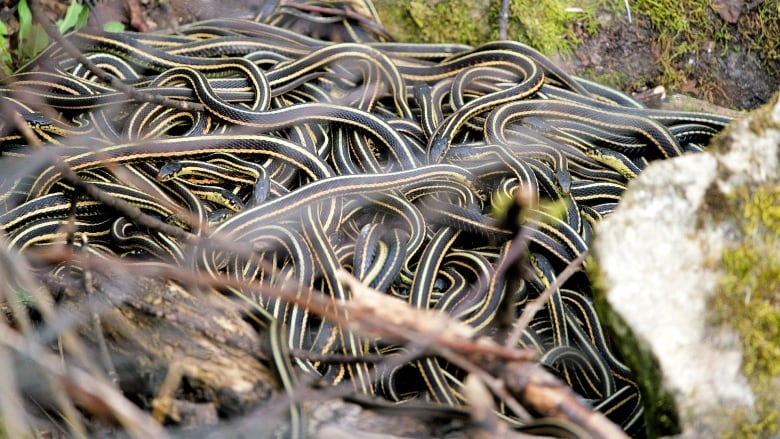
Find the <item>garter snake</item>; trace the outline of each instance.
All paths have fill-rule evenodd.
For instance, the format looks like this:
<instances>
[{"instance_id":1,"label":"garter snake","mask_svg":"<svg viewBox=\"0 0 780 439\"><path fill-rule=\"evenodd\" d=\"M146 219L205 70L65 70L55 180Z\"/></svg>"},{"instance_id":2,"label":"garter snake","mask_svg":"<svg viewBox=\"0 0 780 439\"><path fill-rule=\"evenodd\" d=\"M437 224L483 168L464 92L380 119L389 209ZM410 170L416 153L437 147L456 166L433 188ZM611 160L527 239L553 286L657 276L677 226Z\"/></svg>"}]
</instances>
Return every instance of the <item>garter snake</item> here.
<instances>
[{"instance_id":1,"label":"garter snake","mask_svg":"<svg viewBox=\"0 0 780 439\"><path fill-rule=\"evenodd\" d=\"M96 65L140 90L193 104L194 111L139 102L93 79L93 74L55 47L47 52L54 70L25 69L0 89L1 104L26 117L25 123L46 145L40 159L54 153L84 180L154 216L201 235L254 246L256 259L233 254L232 249L180 242L160 232L143 228L99 202L73 197L58 168L47 163L17 181L1 181L10 210L0 213L0 225L18 249L63 242L67 236L61 227L74 207L76 229L108 254L137 259L148 258L277 287L320 289L336 302L351 298L334 273L345 267L369 285L418 307L446 312L479 330L491 330L505 296L515 314L555 279L557 271L586 251L594 223L614 210L625 187L651 161L701 149L729 120L703 113L665 112L646 108L622 92L565 73L537 51L516 42L493 42L474 47L452 44L328 42L267 24L223 18L180 28L181 35L77 32L70 37ZM438 357L420 356L405 365L378 368L361 358L374 353L389 361L411 349L370 339L311 314L305 306L253 293L249 300L268 339L272 365L289 400L292 434L301 434L301 411L296 396L296 374L304 373L334 384L348 379L356 392L399 400L419 394L450 408L462 404L464 371ZM521 335L520 344L538 349L545 363L595 406L633 428L641 423L641 399L632 378L600 326L580 276L563 285ZM521 270L511 292L497 269L517 230L528 239L529 270ZM2 126L3 161L32 160L33 152L9 123ZM497 225L492 206L514 198L522 190L533 214ZM23 90L54 108L54 112L37 112L13 93ZM342 22L341 17L314 17L298 8L286 18ZM343 35L358 39L367 36L353 22ZM501 416L517 425L523 423L501 403ZM576 435L578 430L552 423L546 429ZM291 349L318 355L316 360L291 355ZM276 14L275 24L288 21Z\"/></svg>"},{"instance_id":2,"label":"garter snake","mask_svg":"<svg viewBox=\"0 0 780 439\"><path fill-rule=\"evenodd\" d=\"M288 141L275 137L260 135L226 135L222 136L210 136L158 139L152 142L140 142L115 145L77 154L62 160L76 172L110 164L120 164L146 160L169 160L181 157L197 157L216 152L264 156L273 156L296 166L314 179L330 177L333 173L329 166L317 156ZM60 173L53 165L42 172L33 182L29 191L31 199L45 194L56 182L60 177Z\"/></svg>"}]
</instances>

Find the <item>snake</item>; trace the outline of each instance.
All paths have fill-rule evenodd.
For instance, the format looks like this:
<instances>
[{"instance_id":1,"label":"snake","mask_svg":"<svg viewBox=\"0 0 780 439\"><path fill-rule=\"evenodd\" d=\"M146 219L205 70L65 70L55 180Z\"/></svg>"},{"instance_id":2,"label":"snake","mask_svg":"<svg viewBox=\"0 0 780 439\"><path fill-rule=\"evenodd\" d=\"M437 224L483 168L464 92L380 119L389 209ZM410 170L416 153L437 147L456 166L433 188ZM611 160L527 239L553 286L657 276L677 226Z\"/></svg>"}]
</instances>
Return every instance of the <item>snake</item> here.
<instances>
[{"instance_id":1,"label":"snake","mask_svg":"<svg viewBox=\"0 0 780 439\"><path fill-rule=\"evenodd\" d=\"M623 92L565 72L537 50L516 41L497 41L476 45L395 42L342 2L330 2L328 8L311 1L260 13L253 19L218 19L183 25L176 34L78 30L67 36L95 65L141 91L201 106L192 111L139 101L104 83L55 43L35 61L0 84L0 108L20 120L43 146L37 151L23 132L7 121L0 125L0 204L0 228L18 254L69 241L64 224L71 223L96 251L127 260L193 266L213 275L323 291L335 301L351 299L334 274L345 268L369 286L416 307L447 313L489 335L504 303L511 303L513 317L553 282L559 272L587 251L595 224L612 213L628 185L650 162L695 153L731 121L728 117L705 113L650 109ZM303 436L305 414L296 395L304 375L330 385L348 384L357 400L400 410L415 403L442 413L460 413L466 404L463 389L466 372L438 357L425 355L391 368L364 359L372 355L390 361L408 352L408 347L366 337L312 314L303 306L230 288L222 293L244 298L268 337L269 365L276 371L281 390L289 394L290 435ZM587 276L579 273L559 287L522 333L517 347L537 350L543 363L593 406L633 435L642 430L642 397L637 383L597 317ZM224 248L179 241L160 232L140 228L116 210L78 193L63 177L54 157L91 185L187 232L251 246L254 257ZM578 437L578 428L549 420L528 420L499 403L498 413L519 431ZM495 274L517 234L528 238L526 268L513 283ZM39 103L19 100L23 93ZM374 7L364 2L369 19Z\"/></svg>"}]
</instances>

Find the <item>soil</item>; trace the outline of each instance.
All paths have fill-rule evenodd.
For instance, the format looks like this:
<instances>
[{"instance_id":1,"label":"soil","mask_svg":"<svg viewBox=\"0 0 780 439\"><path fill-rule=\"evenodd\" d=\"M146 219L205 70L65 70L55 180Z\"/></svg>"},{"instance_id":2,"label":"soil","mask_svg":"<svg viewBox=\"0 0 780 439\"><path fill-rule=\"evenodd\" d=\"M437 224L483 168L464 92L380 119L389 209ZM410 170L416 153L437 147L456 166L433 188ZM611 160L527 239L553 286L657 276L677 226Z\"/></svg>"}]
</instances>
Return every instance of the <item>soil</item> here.
<instances>
[{"instance_id":1,"label":"soil","mask_svg":"<svg viewBox=\"0 0 780 439\"><path fill-rule=\"evenodd\" d=\"M659 34L645 17L635 15L631 21L622 13L603 13L598 16L599 31L592 35L582 34L583 41L570 56L553 58L571 73L584 76L640 96L651 105L660 104L662 95L652 91L663 82L664 68L675 68L686 72L688 79L676 90L663 90L669 94L679 93L723 107L736 110L751 110L765 103L780 86L780 61L762 59L761 54L740 45L741 39L738 25L728 29L729 49L716 48L714 42L704 49L694 53L688 53L675 65L664 64L660 59ZM173 0L165 1L143 0L97 0L90 16L90 25L98 25L110 21L122 21L132 30L146 31L169 29L188 22L220 17L255 16L276 7L280 0L267 0L263 2L252 0ZM7 24L10 35L15 32L13 9L14 0L2 0L0 16ZM51 17L62 16L67 6L68 0L42 0ZM713 11L711 20L721 20Z\"/></svg>"},{"instance_id":2,"label":"soil","mask_svg":"<svg viewBox=\"0 0 780 439\"><path fill-rule=\"evenodd\" d=\"M586 39L575 51L574 56L567 60L558 60L573 73L596 78L611 77L618 87L630 93L637 93L657 86L663 73L656 42L658 35L645 17L635 17L630 24L625 16L616 17L612 14L603 14L600 18L601 30L593 36ZM686 54L682 62L687 63L688 79L683 85L681 90L671 90L710 102L719 106L743 110L753 109L767 102L773 93L780 88L780 72L763 63L750 49L735 45L723 54L712 42L704 51ZM740 37L735 30L732 36L737 41ZM711 81L707 86L703 86L705 81Z\"/></svg>"}]
</instances>

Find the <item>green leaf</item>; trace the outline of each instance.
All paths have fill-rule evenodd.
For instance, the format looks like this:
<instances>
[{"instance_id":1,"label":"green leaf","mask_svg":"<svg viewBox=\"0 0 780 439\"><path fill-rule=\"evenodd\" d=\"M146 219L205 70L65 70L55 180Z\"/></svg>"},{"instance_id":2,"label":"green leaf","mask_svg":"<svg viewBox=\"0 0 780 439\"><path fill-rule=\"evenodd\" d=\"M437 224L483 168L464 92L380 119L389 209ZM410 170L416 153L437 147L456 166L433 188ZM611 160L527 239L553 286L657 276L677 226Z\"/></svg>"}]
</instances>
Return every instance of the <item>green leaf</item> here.
<instances>
[{"instance_id":1,"label":"green leaf","mask_svg":"<svg viewBox=\"0 0 780 439\"><path fill-rule=\"evenodd\" d=\"M48 37L43 29L39 24L33 23L32 13L26 0L21 0L18 6L19 23L18 44L18 50L23 60L30 59L47 47L48 43Z\"/></svg>"},{"instance_id":2,"label":"green leaf","mask_svg":"<svg viewBox=\"0 0 780 439\"><path fill-rule=\"evenodd\" d=\"M32 14L30 10L26 0L20 0L18 7L19 26L18 39L18 43L20 47L25 44L25 40L29 39L30 34L32 29Z\"/></svg>"},{"instance_id":3,"label":"green leaf","mask_svg":"<svg viewBox=\"0 0 780 439\"><path fill-rule=\"evenodd\" d=\"M124 23L117 21L111 21L104 23L103 28L104 31L109 32L121 32L125 30L125 26Z\"/></svg>"},{"instance_id":4,"label":"green leaf","mask_svg":"<svg viewBox=\"0 0 780 439\"><path fill-rule=\"evenodd\" d=\"M13 60L9 48L7 39L7 28L4 22L0 22L0 69L7 75L12 73L12 66Z\"/></svg>"},{"instance_id":5,"label":"green leaf","mask_svg":"<svg viewBox=\"0 0 780 439\"><path fill-rule=\"evenodd\" d=\"M74 28L75 29L77 30L82 28L86 26L89 15L89 9L86 5L82 5L77 22Z\"/></svg>"},{"instance_id":6,"label":"green leaf","mask_svg":"<svg viewBox=\"0 0 780 439\"><path fill-rule=\"evenodd\" d=\"M20 44L20 50L23 58L28 59L32 58L44 50L48 45L48 37L43 28L38 24L36 23L31 25L30 34L24 45Z\"/></svg>"},{"instance_id":7,"label":"green leaf","mask_svg":"<svg viewBox=\"0 0 780 439\"><path fill-rule=\"evenodd\" d=\"M72 0L63 18L57 21L57 26L61 33L66 33L72 30L77 30L85 25L88 17L88 7L80 3L76 0Z\"/></svg>"}]
</instances>

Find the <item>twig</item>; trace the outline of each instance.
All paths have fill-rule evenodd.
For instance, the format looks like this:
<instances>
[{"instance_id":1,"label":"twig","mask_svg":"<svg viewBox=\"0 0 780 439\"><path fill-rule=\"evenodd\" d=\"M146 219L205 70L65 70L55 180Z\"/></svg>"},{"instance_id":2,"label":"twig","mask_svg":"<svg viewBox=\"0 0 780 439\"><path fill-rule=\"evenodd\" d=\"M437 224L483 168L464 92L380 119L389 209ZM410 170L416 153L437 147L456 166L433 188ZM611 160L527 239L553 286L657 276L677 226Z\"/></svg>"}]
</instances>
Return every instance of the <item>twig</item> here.
<instances>
[{"instance_id":1,"label":"twig","mask_svg":"<svg viewBox=\"0 0 780 439\"><path fill-rule=\"evenodd\" d=\"M152 421L150 417L130 402L115 388L77 367L70 367L65 371L56 357L36 344L32 344L29 340L4 324L0 324L0 345L5 346L39 366L50 376L54 377L72 398L87 407L95 408L102 407L122 423L133 437L142 438L160 438L167 437L163 430L159 425Z\"/></svg>"},{"instance_id":2,"label":"twig","mask_svg":"<svg viewBox=\"0 0 780 439\"><path fill-rule=\"evenodd\" d=\"M443 357L460 368L481 379L484 384L497 396L505 403L508 408L514 412L516 416L522 419L531 419L532 417L524 407L517 401L513 395L509 393L503 382L461 355L454 352L443 352Z\"/></svg>"},{"instance_id":3,"label":"twig","mask_svg":"<svg viewBox=\"0 0 780 439\"><path fill-rule=\"evenodd\" d=\"M95 306L97 295L93 283L92 271L86 268L83 272L83 285L87 298L88 309L91 316L92 326L92 330L95 335L99 351L101 361L109 379L113 385L119 388L119 380L117 372L110 355L103 330L100 315ZM86 235L81 235L81 247L80 251L87 252L88 241Z\"/></svg>"},{"instance_id":4,"label":"twig","mask_svg":"<svg viewBox=\"0 0 780 439\"><path fill-rule=\"evenodd\" d=\"M632 22L632 18L631 11L629 4L629 0L624 0L625 5L627 13L627 16L629 24L633 23Z\"/></svg>"},{"instance_id":5,"label":"twig","mask_svg":"<svg viewBox=\"0 0 780 439\"><path fill-rule=\"evenodd\" d=\"M507 33L510 3L509 0L502 0L501 6L501 10L499 16L499 40L507 40Z\"/></svg>"},{"instance_id":6,"label":"twig","mask_svg":"<svg viewBox=\"0 0 780 439\"><path fill-rule=\"evenodd\" d=\"M352 292L352 300L339 302L345 315L349 315L349 319L344 318L338 323L370 335L381 335L382 337L399 339L404 342L416 342L422 337L431 337L431 350L438 354L439 349L447 349L472 357L486 357L501 358L508 361L528 361L535 360L537 356L535 351L502 346L487 337L473 338L477 333L474 328L440 311L435 310L414 308L407 303L381 293L366 286L344 269L339 269L336 278Z\"/></svg>"},{"instance_id":7,"label":"twig","mask_svg":"<svg viewBox=\"0 0 780 439\"><path fill-rule=\"evenodd\" d=\"M588 433L588 437L606 439L627 439L628 437L618 426L613 423L603 414L594 410L585 404L582 398L576 394L573 390L540 366L529 362L511 362L504 364L499 375L510 390L524 401L525 405L531 407L540 415L569 421L581 427Z\"/></svg>"},{"instance_id":8,"label":"twig","mask_svg":"<svg viewBox=\"0 0 780 439\"><path fill-rule=\"evenodd\" d=\"M0 388L4 388L4 394L0 401L0 416L3 420L3 433L10 437L34 437L29 425L25 425L24 420L28 418L28 414L22 409L23 405L21 396L17 388L16 377L14 370L14 362L11 354L11 350L4 346L0 346Z\"/></svg>"},{"instance_id":9,"label":"twig","mask_svg":"<svg viewBox=\"0 0 780 439\"><path fill-rule=\"evenodd\" d=\"M528 325L533 317L546 303L552 294L560 288L572 275L578 271L588 252L584 250L578 257L571 261L567 266L543 292L534 301L527 304L505 343L506 348L516 346L523 331Z\"/></svg>"}]
</instances>

